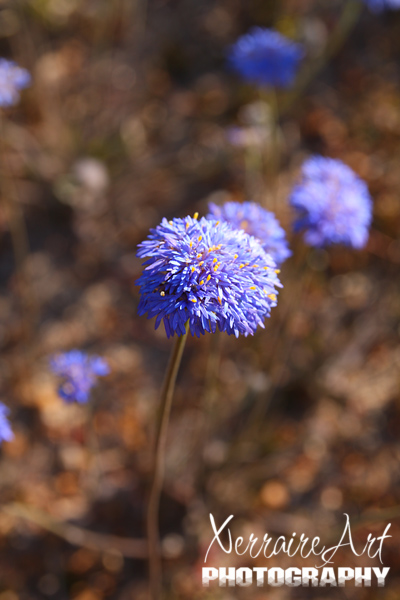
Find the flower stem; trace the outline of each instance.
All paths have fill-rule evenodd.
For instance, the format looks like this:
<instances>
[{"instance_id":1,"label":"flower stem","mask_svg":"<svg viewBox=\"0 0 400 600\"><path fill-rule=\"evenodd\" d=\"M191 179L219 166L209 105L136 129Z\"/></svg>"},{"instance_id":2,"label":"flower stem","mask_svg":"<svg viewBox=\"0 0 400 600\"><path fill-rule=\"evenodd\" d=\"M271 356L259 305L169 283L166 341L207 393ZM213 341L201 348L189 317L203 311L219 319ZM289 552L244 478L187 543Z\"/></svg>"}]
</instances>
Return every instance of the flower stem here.
<instances>
[{"instance_id":1,"label":"flower stem","mask_svg":"<svg viewBox=\"0 0 400 600\"><path fill-rule=\"evenodd\" d=\"M293 92L289 94L280 111L281 115L286 114L296 103L310 84L329 61L341 48L350 34L357 22L364 4L359 0L349 0L344 3L344 7L335 28L330 37L322 54L303 68Z\"/></svg>"},{"instance_id":2,"label":"flower stem","mask_svg":"<svg viewBox=\"0 0 400 600\"><path fill-rule=\"evenodd\" d=\"M177 338L171 356L167 370L163 387L155 443L153 477L147 511L147 530L149 554L149 571L151 596L152 600L160 600L162 592L162 577L160 543L159 526L159 512L160 496L164 478L165 468L165 452L169 419L176 379L188 333L188 321L185 334Z\"/></svg>"},{"instance_id":3,"label":"flower stem","mask_svg":"<svg viewBox=\"0 0 400 600\"><path fill-rule=\"evenodd\" d=\"M278 180L281 161L281 133L279 119L279 111L277 94L275 88L272 88L268 98L270 110L270 149L268 158L267 173L267 188L269 187L271 191L270 205L272 210L275 211L277 207L277 196Z\"/></svg>"},{"instance_id":4,"label":"flower stem","mask_svg":"<svg viewBox=\"0 0 400 600\"><path fill-rule=\"evenodd\" d=\"M275 88L272 88L267 91L262 89L259 93L260 102L266 107L268 107L268 113L265 117L263 124L267 132L267 140L262 150L262 158L260 162L261 176L263 180L262 191L260 195L260 203L264 204L265 190L269 190L267 198L267 204L269 209L275 211L276 209L276 198L278 179L281 160L281 134L279 118L280 118L277 93Z\"/></svg>"}]
</instances>

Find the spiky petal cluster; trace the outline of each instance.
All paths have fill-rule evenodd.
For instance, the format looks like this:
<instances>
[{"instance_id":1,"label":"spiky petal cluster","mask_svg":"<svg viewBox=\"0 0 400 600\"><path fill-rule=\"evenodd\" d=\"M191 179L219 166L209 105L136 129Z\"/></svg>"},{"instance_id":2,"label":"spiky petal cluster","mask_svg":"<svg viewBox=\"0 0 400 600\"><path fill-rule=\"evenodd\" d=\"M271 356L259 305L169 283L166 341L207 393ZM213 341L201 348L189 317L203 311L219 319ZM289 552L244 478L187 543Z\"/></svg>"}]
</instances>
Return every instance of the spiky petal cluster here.
<instances>
[{"instance_id":1,"label":"spiky petal cluster","mask_svg":"<svg viewBox=\"0 0 400 600\"><path fill-rule=\"evenodd\" d=\"M266 252L271 255L274 260L277 264L281 264L291 255L286 238L285 232L272 212L268 211L255 202L245 202L243 203L230 201L221 206L209 202L209 207L210 213L207 218L213 218L228 222L234 229L242 229L247 233L257 238Z\"/></svg>"},{"instance_id":2,"label":"spiky petal cluster","mask_svg":"<svg viewBox=\"0 0 400 600\"><path fill-rule=\"evenodd\" d=\"M235 336L253 334L258 326L263 327L264 318L269 316L271 308L276 305L276 288L281 286L277 276L276 265L271 256L265 253L258 241L241 230L235 230L229 224L203 218L199 221L195 218L188 217L167 222L165 218L139 246L138 256L147 259L144 264L144 271L137 283L140 287L141 296L138 311L141 315L148 313L148 318L156 317L156 329L163 320L168 337L185 334L185 324L189 322L190 332L198 336L206 332L224 331Z\"/></svg>"},{"instance_id":3,"label":"spiky petal cluster","mask_svg":"<svg viewBox=\"0 0 400 600\"><path fill-rule=\"evenodd\" d=\"M286 88L292 85L296 76L299 65L304 55L303 49L301 45L292 41L273 29L255 27L246 34L239 38L231 48L228 59L232 67L246 80L257 85L265 87L275 87Z\"/></svg>"},{"instance_id":4,"label":"spiky petal cluster","mask_svg":"<svg viewBox=\"0 0 400 600\"><path fill-rule=\"evenodd\" d=\"M291 194L290 202L297 212L297 218L293 226L296 231L305 230L304 238L308 245L319 247L339 243L361 249L367 242L369 228L372 217L372 203L367 186L349 167L339 160L314 155L303 164L301 180L294 188Z\"/></svg>"},{"instance_id":5,"label":"spiky petal cluster","mask_svg":"<svg viewBox=\"0 0 400 600\"><path fill-rule=\"evenodd\" d=\"M400 0L364 0L364 1L372 11L377 13L386 10L384 9L393 10L400 9Z\"/></svg>"},{"instance_id":6,"label":"spiky petal cluster","mask_svg":"<svg viewBox=\"0 0 400 600\"><path fill-rule=\"evenodd\" d=\"M58 389L59 396L68 402L86 403L88 401L90 392L96 382L98 377L107 375L110 371L109 367L106 361L99 356L90 356L83 352L78 350L71 350L71 351L57 355L51 358L50 362L50 366L54 373L62 378L62 382Z\"/></svg>"},{"instance_id":7,"label":"spiky petal cluster","mask_svg":"<svg viewBox=\"0 0 400 600\"><path fill-rule=\"evenodd\" d=\"M0 442L5 441L10 441L15 437L10 426L8 418L9 410L4 404L0 402Z\"/></svg>"},{"instance_id":8,"label":"spiky petal cluster","mask_svg":"<svg viewBox=\"0 0 400 600\"><path fill-rule=\"evenodd\" d=\"M31 78L28 72L14 63L3 58L0 58L0 107L8 107L17 103L20 97L19 93L21 89L25 88L30 84Z\"/></svg>"}]
</instances>

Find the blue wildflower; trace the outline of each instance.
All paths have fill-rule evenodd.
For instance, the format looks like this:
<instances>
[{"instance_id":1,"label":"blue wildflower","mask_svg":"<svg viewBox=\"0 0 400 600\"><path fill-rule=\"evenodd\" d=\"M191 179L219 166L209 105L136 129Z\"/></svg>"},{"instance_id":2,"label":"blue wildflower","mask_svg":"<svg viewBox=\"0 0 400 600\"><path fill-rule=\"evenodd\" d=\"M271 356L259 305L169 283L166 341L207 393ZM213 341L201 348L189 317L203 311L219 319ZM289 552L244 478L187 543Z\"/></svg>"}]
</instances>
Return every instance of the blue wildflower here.
<instances>
[{"instance_id":1,"label":"blue wildflower","mask_svg":"<svg viewBox=\"0 0 400 600\"><path fill-rule=\"evenodd\" d=\"M349 167L339 160L314 155L303 164L301 181L294 187L291 195L290 202L297 212L297 219L294 224L295 231L305 230L305 240L308 245L320 247L331 244L341 243L356 248L361 248L366 244L368 237L368 232L372 217L372 203L367 186Z\"/></svg>"},{"instance_id":2,"label":"blue wildflower","mask_svg":"<svg viewBox=\"0 0 400 600\"><path fill-rule=\"evenodd\" d=\"M299 65L305 53L301 45L292 41L273 29L255 27L251 31L239 38L231 48L228 59L232 67L246 80L259 86L288 88L292 85L296 76Z\"/></svg>"},{"instance_id":3,"label":"blue wildflower","mask_svg":"<svg viewBox=\"0 0 400 600\"><path fill-rule=\"evenodd\" d=\"M10 426L8 418L9 410L4 404L0 402L0 442L5 441L10 441L14 438L14 434Z\"/></svg>"},{"instance_id":4,"label":"blue wildflower","mask_svg":"<svg viewBox=\"0 0 400 600\"><path fill-rule=\"evenodd\" d=\"M56 375L60 376L63 380L58 390L59 396L68 402L73 402L84 403L88 401L90 392L96 382L98 377L107 375L110 371L108 364L104 359L98 356L90 356L83 352L78 350L71 350L71 351L57 355L51 358L50 363L51 368Z\"/></svg>"},{"instance_id":5,"label":"blue wildflower","mask_svg":"<svg viewBox=\"0 0 400 600\"><path fill-rule=\"evenodd\" d=\"M19 91L25 88L30 84L31 78L29 72L18 66L13 62L0 57L0 107L8 107L17 103L19 99Z\"/></svg>"},{"instance_id":6,"label":"blue wildflower","mask_svg":"<svg viewBox=\"0 0 400 600\"><path fill-rule=\"evenodd\" d=\"M137 284L141 286L141 297L138 309L140 316L148 312L148 318L156 316L156 329L163 319L167 337L185 334L185 325L188 321L191 333L199 336L206 332L224 331L235 336L253 334L258 326L263 327L263 319L270 315L271 308L276 305L276 287L281 287L273 259L263 250L258 241L241 230L235 230L229 224L203 218L198 222L196 213L194 218L188 217L171 221L163 220L139 246L138 256L147 259L144 265L145 269Z\"/></svg>"},{"instance_id":7,"label":"blue wildflower","mask_svg":"<svg viewBox=\"0 0 400 600\"><path fill-rule=\"evenodd\" d=\"M286 234L273 213L263 208L258 204L253 202L246 202L242 203L238 202L230 201L221 206L211 203L209 205L210 213L207 218L213 218L228 222L234 229L242 229L248 234L257 238L265 251L270 254L277 264L281 264L291 255L286 238Z\"/></svg>"},{"instance_id":8,"label":"blue wildflower","mask_svg":"<svg viewBox=\"0 0 400 600\"><path fill-rule=\"evenodd\" d=\"M364 0L365 2L372 11L377 13L386 10L384 9L393 10L400 9L400 0Z\"/></svg>"}]
</instances>

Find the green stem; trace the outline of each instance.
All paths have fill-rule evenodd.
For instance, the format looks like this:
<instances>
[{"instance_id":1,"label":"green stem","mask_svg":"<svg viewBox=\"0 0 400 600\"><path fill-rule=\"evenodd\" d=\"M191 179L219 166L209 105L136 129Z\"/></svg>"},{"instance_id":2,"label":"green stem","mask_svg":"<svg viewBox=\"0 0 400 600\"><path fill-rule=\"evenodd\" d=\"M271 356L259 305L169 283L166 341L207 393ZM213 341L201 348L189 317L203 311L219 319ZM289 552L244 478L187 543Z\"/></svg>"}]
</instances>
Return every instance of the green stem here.
<instances>
[{"instance_id":1,"label":"green stem","mask_svg":"<svg viewBox=\"0 0 400 600\"><path fill-rule=\"evenodd\" d=\"M159 512L160 498L165 472L165 454L168 426L177 373L180 365L189 327L187 322L185 334L177 338L173 350L167 370L161 397L161 401L155 445L153 476L147 511L147 529L149 556L150 591L152 600L160 600L162 593L162 575L159 528Z\"/></svg>"},{"instance_id":2,"label":"green stem","mask_svg":"<svg viewBox=\"0 0 400 600\"><path fill-rule=\"evenodd\" d=\"M344 3L344 8L336 26L326 45L324 52L302 70L299 77L293 92L289 95L284 103L280 112L283 114L290 110L295 103L318 74L325 66L332 57L339 51L357 22L364 4L359 0L349 0Z\"/></svg>"},{"instance_id":3,"label":"green stem","mask_svg":"<svg viewBox=\"0 0 400 600\"><path fill-rule=\"evenodd\" d=\"M270 142L269 154L267 158L268 162L267 175L267 189L270 188L270 198L269 203L273 211L276 211L277 199L277 192L278 178L281 161L281 146L280 148L281 134L279 120L279 111L278 100L276 90L272 88L269 94L270 120Z\"/></svg>"},{"instance_id":4,"label":"green stem","mask_svg":"<svg viewBox=\"0 0 400 600\"><path fill-rule=\"evenodd\" d=\"M263 184L261 179L261 175L263 170L263 159L261 150L259 148L255 148L251 146L248 146L243 149L245 177L245 189L247 197L255 199L261 197L261 192L263 188Z\"/></svg>"},{"instance_id":5,"label":"green stem","mask_svg":"<svg viewBox=\"0 0 400 600\"><path fill-rule=\"evenodd\" d=\"M280 151L280 140L281 136L279 120L280 115L276 90L272 88L267 91L261 89L259 93L260 102L268 107L269 112L263 123L268 135L265 146L261 148L260 173L262 177L263 181L262 189L263 191L260 195L260 203L265 203L264 196L264 190L268 190L267 204L271 210L275 210L277 182L281 160Z\"/></svg>"},{"instance_id":6,"label":"green stem","mask_svg":"<svg viewBox=\"0 0 400 600\"><path fill-rule=\"evenodd\" d=\"M270 119L271 135L271 143L269 160L270 170L270 183L272 183L279 170L280 164L279 128L279 111L276 91L273 87L269 94Z\"/></svg>"}]
</instances>

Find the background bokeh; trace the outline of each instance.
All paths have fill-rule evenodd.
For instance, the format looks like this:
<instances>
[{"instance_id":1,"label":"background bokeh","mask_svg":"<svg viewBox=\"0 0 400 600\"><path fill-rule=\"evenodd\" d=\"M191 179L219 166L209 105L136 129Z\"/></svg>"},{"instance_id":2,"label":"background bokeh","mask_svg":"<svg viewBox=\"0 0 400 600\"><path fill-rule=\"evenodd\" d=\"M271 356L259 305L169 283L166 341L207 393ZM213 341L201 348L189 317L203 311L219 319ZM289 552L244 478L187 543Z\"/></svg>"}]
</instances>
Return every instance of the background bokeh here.
<instances>
[{"instance_id":1,"label":"background bokeh","mask_svg":"<svg viewBox=\"0 0 400 600\"><path fill-rule=\"evenodd\" d=\"M0 209L0 397L10 408L15 441L1 445L0 465L0 600L90 600L147 598L144 517L150 473L150 447L159 392L171 345L161 327L136 315L140 266L135 247L162 218L208 212L208 201L255 199L275 211L288 233L294 254L282 267L283 290L266 328L250 339L208 335L188 341L174 401L161 518L166 584L173 598L245 598L282 600L335 598L395 600L399 599L400 471L399 335L400 331L400 12L372 15L365 7L355 27L301 95L286 102L279 137L281 170L272 177L264 163L270 137L267 108L257 89L245 85L226 68L226 48L253 25L272 26L306 44L309 61L318 60L344 7L341 1L274 0L1 0L0 5L0 53L31 71L33 82L16 107L3 111L1 152L2 202ZM390 521L392 539L385 543L384 564L391 567L385 588L347 588L201 589L201 567L212 536L208 514L212 512L220 524L231 514L235 515L234 531L292 535L293 530L336 541L344 523L343 512L350 514L359 545L370 531L380 534ZM374 222L366 250L307 250L290 232L291 215L286 201L303 159L315 152L344 160L367 182L374 200ZM88 406L66 405L57 395L57 383L47 364L50 354L76 347L107 357L113 373L100 381ZM212 558L214 566L248 566L216 552ZM354 567L354 555L343 552L335 564ZM232 127L241 127L241 145L233 144ZM19 236L10 236L11 222L19 224ZM290 566L281 556L275 565Z\"/></svg>"}]
</instances>

